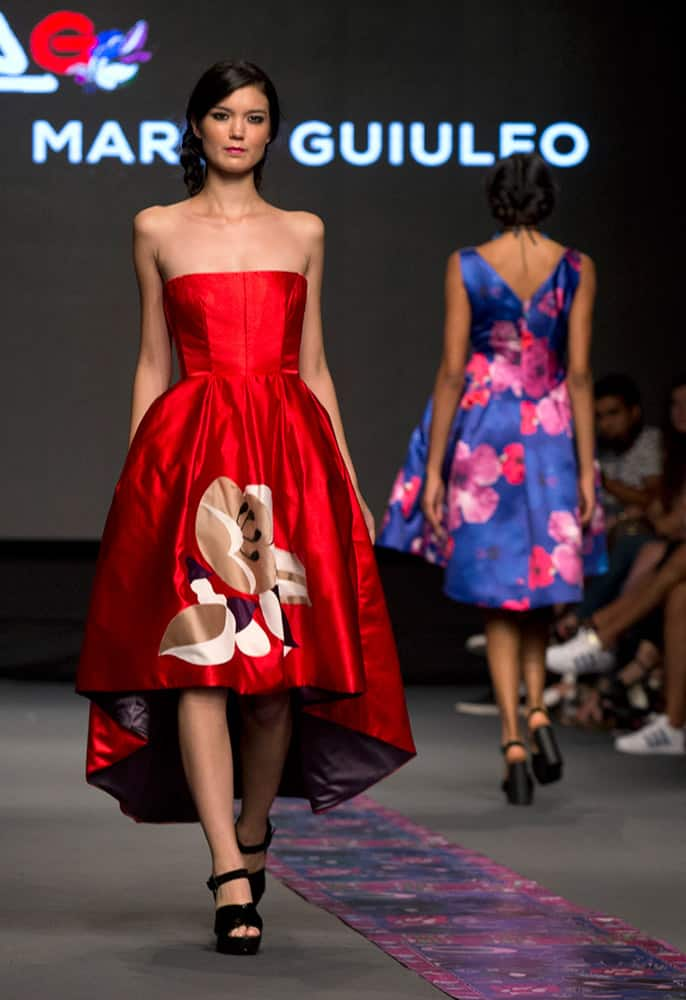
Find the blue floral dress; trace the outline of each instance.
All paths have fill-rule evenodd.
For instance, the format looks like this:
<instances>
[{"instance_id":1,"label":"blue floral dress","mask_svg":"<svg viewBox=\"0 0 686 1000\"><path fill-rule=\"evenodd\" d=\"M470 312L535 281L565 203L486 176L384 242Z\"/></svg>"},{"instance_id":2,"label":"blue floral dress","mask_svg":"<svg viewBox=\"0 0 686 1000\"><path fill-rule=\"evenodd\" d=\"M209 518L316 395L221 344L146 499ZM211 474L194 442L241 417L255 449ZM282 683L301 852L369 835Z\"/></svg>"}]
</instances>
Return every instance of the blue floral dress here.
<instances>
[{"instance_id":1,"label":"blue floral dress","mask_svg":"<svg viewBox=\"0 0 686 1000\"><path fill-rule=\"evenodd\" d=\"M464 391L451 428L443 469L446 492L444 515L447 537L439 542L419 507L428 454L432 401L412 435L406 458L394 484L377 544L422 556L445 567L445 593L459 602L519 611L581 599L584 576L605 572L607 565L602 507L597 503L592 525L582 536L578 506L578 470L565 368L569 314L580 277L580 254L567 249L552 273L527 301L522 301L476 249L460 250L462 278L471 305L471 356L467 365Z\"/></svg>"}]
</instances>

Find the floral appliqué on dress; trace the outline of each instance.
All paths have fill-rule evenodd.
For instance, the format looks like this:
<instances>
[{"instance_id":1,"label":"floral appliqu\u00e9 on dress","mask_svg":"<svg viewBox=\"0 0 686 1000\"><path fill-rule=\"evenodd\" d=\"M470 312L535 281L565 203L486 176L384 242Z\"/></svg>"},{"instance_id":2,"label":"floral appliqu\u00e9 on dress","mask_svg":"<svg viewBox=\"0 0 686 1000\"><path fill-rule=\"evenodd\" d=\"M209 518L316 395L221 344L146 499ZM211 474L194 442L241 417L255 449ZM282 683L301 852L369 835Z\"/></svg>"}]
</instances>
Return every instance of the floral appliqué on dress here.
<instances>
[{"instance_id":1,"label":"floral appliqu\u00e9 on dress","mask_svg":"<svg viewBox=\"0 0 686 1000\"><path fill-rule=\"evenodd\" d=\"M296 555L275 547L273 537L272 492L265 484L247 485L243 491L229 477L219 477L213 481L202 496L196 513L195 532L199 549L210 570L191 557L187 558L189 584L199 602L182 610L169 623L161 640L160 655L171 655L195 664L209 666L231 661L236 650L253 657L265 656L273 648L268 632L283 644L284 656L296 646L282 604L310 604L304 567ZM211 583L214 573L235 593L230 596L216 591ZM266 628L258 620L258 610Z\"/></svg>"}]
</instances>

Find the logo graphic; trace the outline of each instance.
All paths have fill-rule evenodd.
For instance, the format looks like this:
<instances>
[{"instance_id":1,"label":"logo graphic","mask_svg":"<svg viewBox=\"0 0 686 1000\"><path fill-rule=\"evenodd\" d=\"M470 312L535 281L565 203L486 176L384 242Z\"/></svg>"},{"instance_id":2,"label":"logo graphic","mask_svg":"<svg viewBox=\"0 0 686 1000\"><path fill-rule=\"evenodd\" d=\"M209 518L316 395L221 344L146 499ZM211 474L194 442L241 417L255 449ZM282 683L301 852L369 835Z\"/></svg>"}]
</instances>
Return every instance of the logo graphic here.
<instances>
[{"instance_id":1,"label":"logo graphic","mask_svg":"<svg viewBox=\"0 0 686 1000\"><path fill-rule=\"evenodd\" d=\"M88 93L103 90L111 91L132 80L137 74L141 64L150 60L152 54L144 49L148 34L148 23L141 19L128 31L111 29L96 33L94 23L85 14L63 10L52 13L35 25L29 39L30 54L36 64L46 72L42 74L26 73L30 62L25 51L4 15L0 11L0 92L49 93L56 91L59 85L58 76L69 76Z\"/></svg>"}]
</instances>

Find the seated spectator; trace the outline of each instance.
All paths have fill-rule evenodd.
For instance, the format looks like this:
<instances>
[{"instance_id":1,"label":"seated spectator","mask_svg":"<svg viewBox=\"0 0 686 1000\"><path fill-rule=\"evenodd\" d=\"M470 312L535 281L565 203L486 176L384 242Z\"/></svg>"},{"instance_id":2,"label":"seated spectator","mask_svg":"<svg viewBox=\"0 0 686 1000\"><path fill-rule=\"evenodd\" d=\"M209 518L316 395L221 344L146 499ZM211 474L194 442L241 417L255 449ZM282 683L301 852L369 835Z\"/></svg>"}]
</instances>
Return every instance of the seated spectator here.
<instances>
[{"instance_id":1,"label":"seated spectator","mask_svg":"<svg viewBox=\"0 0 686 1000\"><path fill-rule=\"evenodd\" d=\"M659 487L662 462L661 435L657 428L644 425L640 394L637 384L628 375L610 374L599 379L594 387L596 432L602 486L600 496L603 505L608 533L610 563L607 574L587 580L582 604L575 608L561 608L556 617L554 633L558 640L575 635L580 620L589 618L593 612L619 595L636 556L645 543L653 538L655 531L645 511L655 499ZM604 663L608 670L613 664L613 658L609 655Z\"/></svg>"},{"instance_id":2,"label":"seated spectator","mask_svg":"<svg viewBox=\"0 0 686 1000\"><path fill-rule=\"evenodd\" d=\"M598 380L595 386L595 412L599 460L602 474L602 489L601 498L606 515L608 530L614 531L621 520L640 518L656 496L661 472L661 455L660 432L656 427L644 426L640 394L637 384L628 376L619 374L609 374Z\"/></svg>"},{"instance_id":3,"label":"seated spectator","mask_svg":"<svg viewBox=\"0 0 686 1000\"><path fill-rule=\"evenodd\" d=\"M593 613L587 625L581 627L574 638L548 651L548 665L558 672L575 671L580 664L586 671L604 667L607 653L629 637L635 651L632 655L633 672L641 667L640 657L652 646L662 645L666 683L666 713L635 733L618 739L617 748L625 752L642 753L685 753L683 728L686 723L686 376L674 382L669 399L669 413L664 430L664 463L659 499L648 506L647 513L656 534L664 540L662 556L655 567L647 570L635 585L627 587L621 596ZM648 672L656 665L652 655L650 664L643 665ZM634 674L630 670L625 682L630 683Z\"/></svg>"}]
</instances>

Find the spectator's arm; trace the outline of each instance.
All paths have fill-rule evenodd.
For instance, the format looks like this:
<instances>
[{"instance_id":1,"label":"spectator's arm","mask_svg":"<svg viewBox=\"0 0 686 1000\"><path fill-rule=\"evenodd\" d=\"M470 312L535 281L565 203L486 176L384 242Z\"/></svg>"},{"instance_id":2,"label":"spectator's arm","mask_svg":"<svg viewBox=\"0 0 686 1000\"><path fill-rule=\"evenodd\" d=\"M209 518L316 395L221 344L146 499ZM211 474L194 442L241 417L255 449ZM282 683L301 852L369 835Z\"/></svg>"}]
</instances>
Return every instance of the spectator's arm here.
<instances>
[{"instance_id":1,"label":"spectator's arm","mask_svg":"<svg viewBox=\"0 0 686 1000\"><path fill-rule=\"evenodd\" d=\"M636 506L645 511L656 497L659 488L660 476L653 476L644 478L640 487L631 486L617 479L609 478L603 475L602 483L605 490L625 507Z\"/></svg>"},{"instance_id":2,"label":"spectator's arm","mask_svg":"<svg viewBox=\"0 0 686 1000\"><path fill-rule=\"evenodd\" d=\"M682 501L676 504L672 510L667 513L655 513L651 518L654 527L657 533L663 537L678 540L686 538L686 502Z\"/></svg>"}]
</instances>

